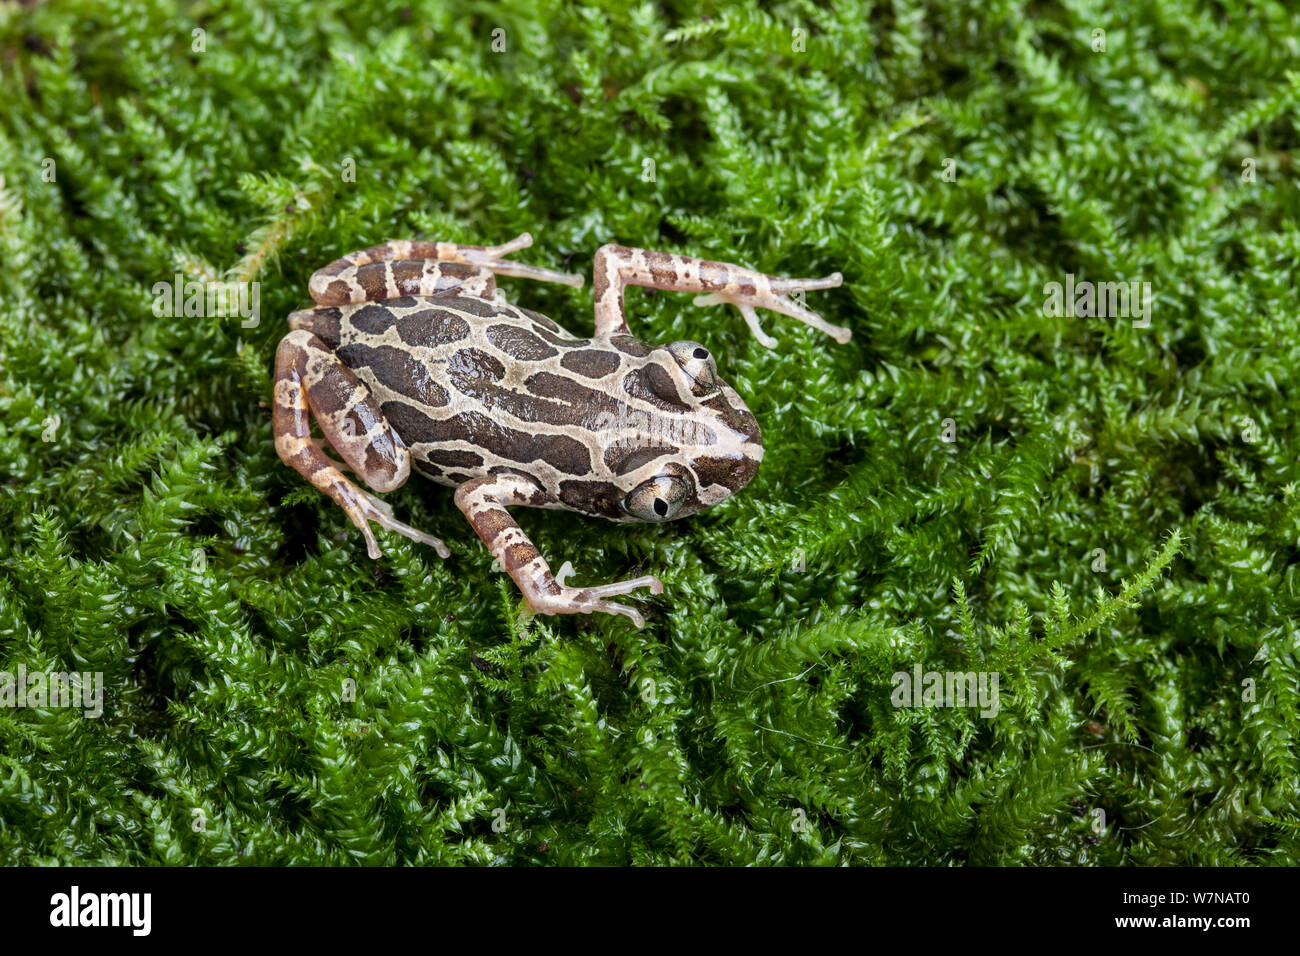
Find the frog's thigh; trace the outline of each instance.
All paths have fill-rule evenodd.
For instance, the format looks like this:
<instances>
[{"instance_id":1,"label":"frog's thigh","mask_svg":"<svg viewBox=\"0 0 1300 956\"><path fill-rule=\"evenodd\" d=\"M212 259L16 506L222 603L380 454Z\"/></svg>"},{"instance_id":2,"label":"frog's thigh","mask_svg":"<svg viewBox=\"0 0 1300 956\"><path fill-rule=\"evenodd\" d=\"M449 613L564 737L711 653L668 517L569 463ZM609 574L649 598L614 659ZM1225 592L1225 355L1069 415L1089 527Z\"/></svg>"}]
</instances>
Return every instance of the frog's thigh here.
<instances>
[{"instance_id":1,"label":"frog's thigh","mask_svg":"<svg viewBox=\"0 0 1300 956\"><path fill-rule=\"evenodd\" d=\"M339 266L335 264L314 274L309 283L309 290L315 302L321 306L334 306L392 299L409 295L432 296L453 293L492 299L497 291L492 271L482 267L458 262L442 262L432 259L398 259Z\"/></svg>"},{"instance_id":2,"label":"frog's thigh","mask_svg":"<svg viewBox=\"0 0 1300 956\"><path fill-rule=\"evenodd\" d=\"M511 474L499 474L467 481L457 488L455 500L480 538L519 588L532 612L550 615L599 612L626 615L640 628L645 621L635 608L602 599L648 587L654 593L662 593L662 584L651 576L587 588L568 587L558 583L539 551L506 510L513 506L541 506L553 500L545 491L527 478Z\"/></svg>"},{"instance_id":3,"label":"frog's thigh","mask_svg":"<svg viewBox=\"0 0 1300 956\"><path fill-rule=\"evenodd\" d=\"M321 340L307 332L290 332L282 343L281 348L300 351L302 383L310 409L325 438L354 472L370 487L379 492L395 490L405 483L410 473L410 455L404 444L392 429L365 385Z\"/></svg>"},{"instance_id":4,"label":"frog's thigh","mask_svg":"<svg viewBox=\"0 0 1300 956\"><path fill-rule=\"evenodd\" d=\"M441 541L394 519L388 506L351 482L311 440L309 415L314 415L327 441L368 485L378 491L394 490L406 481L410 471L410 453L387 422L364 385L318 337L303 329L288 332L277 349L273 426L276 449L281 458L342 507L364 535L371 558L381 556L369 524L373 522L433 547L444 557L448 554Z\"/></svg>"},{"instance_id":5,"label":"frog's thigh","mask_svg":"<svg viewBox=\"0 0 1300 956\"><path fill-rule=\"evenodd\" d=\"M343 256L314 273L309 282L310 294L319 305L338 305L391 298L401 295L436 295L455 290L459 294L493 298L495 294L495 273L581 287L583 277L510 261L503 257L532 245L531 236L526 233L496 247L416 240L391 241Z\"/></svg>"}]
</instances>

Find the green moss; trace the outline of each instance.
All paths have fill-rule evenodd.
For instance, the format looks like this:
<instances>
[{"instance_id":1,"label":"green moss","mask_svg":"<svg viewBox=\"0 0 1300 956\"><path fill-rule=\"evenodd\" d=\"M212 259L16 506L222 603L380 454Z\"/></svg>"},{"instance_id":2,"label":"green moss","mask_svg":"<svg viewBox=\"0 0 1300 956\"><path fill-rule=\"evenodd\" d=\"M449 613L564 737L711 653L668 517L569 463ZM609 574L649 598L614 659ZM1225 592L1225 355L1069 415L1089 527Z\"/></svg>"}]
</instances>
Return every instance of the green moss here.
<instances>
[{"instance_id":1,"label":"green moss","mask_svg":"<svg viewBox=\"0 0 1300 956\"><path fill-rule=\"evenodd\" d=\"M96 721L63 709L0 709L0 859L5 862L234 863L1295 863L1298 859L1300 545L1296 149L1300 17L1277 6L1152 0L1117 7L1084 3L777 4L765 12L723 4L223 3L70 3L0 10L0 669L102 671L106 713ZM277 460L267 411L273 350L315 267L392 236L495 243L527 229L539 240L528 261L582 271L606 240L724 259L791 276L843 271L846 286L808 301L856 336L845 348L787 319L765 318L779 349L758 346L733 310L693 308L687 295L629 293L634 330L650 340L702 339L761 420L769 456L743 496L694 520L629 530L560 513L519 514L545 554L593 583L654 569L667 585L642 632L615 618L517 619L522 604L440 487L416 480L388 497L400 516L448 540L451 560L391 535L373 564L344 515ZM176 274L260 281L262 320L154 317L152 289ZM1149 322L1045 315L1046 282L1147 280L1156 296ZM996 671L1000 710L893 707L894 673ZM590 327L590 291L506 281L512 297L578 331Z\"/></svg>"}]
</instances>

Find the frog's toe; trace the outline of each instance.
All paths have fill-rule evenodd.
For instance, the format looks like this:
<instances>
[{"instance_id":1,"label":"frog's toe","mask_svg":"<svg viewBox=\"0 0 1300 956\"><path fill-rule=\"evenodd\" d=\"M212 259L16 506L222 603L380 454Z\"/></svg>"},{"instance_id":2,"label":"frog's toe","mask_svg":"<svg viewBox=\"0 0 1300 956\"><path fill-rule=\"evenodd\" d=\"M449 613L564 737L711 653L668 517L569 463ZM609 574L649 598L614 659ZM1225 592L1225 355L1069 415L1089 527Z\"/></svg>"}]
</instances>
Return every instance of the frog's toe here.
<instances>
[{"instance_id":1,"label":"frog's toe","mask_svg":"<svg viewBox=\"0 0 1300 956\"><path fill-rule=\"evenodd\" d=\"M531 246L533 241L531 235L526 232L508 242L496 246L478 247L458 247L457 255L464 261L487 269L496 274L539 281L558 283L580 288L585 280L581 274L563 272L506 260L506 256Z\"/></svg>"},{"instance_id":2,"label":"frog's toe","mask_svg":"<svg viewBox=\"0 0 1300 956\"><path fill-rule=\"evenodd\" d=\"M393 520L386 527L415 541L433 547L440 558L445 559L450 558L450 551L440 539L413 528L399 521Z\"/></svg>"},{"instance_id":3,"label":"frog's toe","mask_svg":"<svg viewBox=\"0 0 1300 956\"><path fill-rule=\"evenodd\" d=\"M842 285L843 279L842 273L836 271L827 276L819 278L796 278L774 277L771 282L772 291L779 293L787 293L793 291L809 291L836 288Z\"/></svg>"},{"instance_id":4,"label":"frog's toe","mask_svg":"<svg viewBox=\"0 0 1300 956\"><path fill-rule=\"evenodd\" d=\"M368 526L370 521L386 529L402 535L414 541L431 546L443 560L450 557L450 552L440 539L414 528L397 519L393 515L391 506L372 495L364 494L362 499L363 521L359 522L367 539L368 551L371 558L377 558L382 555Z\"/></svg>"},{"instance_id":5,"label":"frog's toe","mask_svg":"<svg viewBox=\"0 0 1300 956\"><path fill-rule=\"evenodd\" d=\"M662 584L656 576L646 575L637 578L608 584L575 589L564 589L573 592L573 599L581 613L604 613L621 615L629 618L638 629L644 627L644 618L639 610L630 606L606 600L604 598L629 594L637 590L648 589L651 594L662 594L664 589Z\"/></svg>"},{"instance_id":6,"label":"frog's toe","mask_svg":"<svg viewBox=\"0 0 1300 956\"><path fill-rule=\"evenodd\" d=\"M376 560L382 557L382 552L365 516L354 517L354 522L361 531L366 543L368 556L371 560Z\"/></svg>"},{"instance_id":7,"label":"frog's toe","mask_svg":"<svg viewBox=\"0 0 1300 956\"><path fill-rule=\"evenodd\" d=\"M595 598L627 594L643 588L648 588L652 594L663 594L663 586L659 579L651 575L646 575L634 579L603 585L583 588L579 591L584 597Z\"/></svg>"},{"instance_id":8,"label":"frog's toe","mask_svg":"<svg viewBox=\"0 0 1300 956\"><path fill-rule=\"evenodd\" d=\"M485 247L483 251L492 257L498 258L529 247L533 244L533 239L530 233L524 232L508 242L494 246Z\"/></svg>"},{"instance_id":9,"label":"frog's toe","mask_svg":"<svg viewBox=\"0 0 1300 956\"><path fill-rule=\"evenodd\" d=\"M606 613L621 615L628 617L637 629L644 628L644 619L640 612L632 607L612 602L606 602L602 601L593 606L591 610Z\"/></svg>"}]
</instances>

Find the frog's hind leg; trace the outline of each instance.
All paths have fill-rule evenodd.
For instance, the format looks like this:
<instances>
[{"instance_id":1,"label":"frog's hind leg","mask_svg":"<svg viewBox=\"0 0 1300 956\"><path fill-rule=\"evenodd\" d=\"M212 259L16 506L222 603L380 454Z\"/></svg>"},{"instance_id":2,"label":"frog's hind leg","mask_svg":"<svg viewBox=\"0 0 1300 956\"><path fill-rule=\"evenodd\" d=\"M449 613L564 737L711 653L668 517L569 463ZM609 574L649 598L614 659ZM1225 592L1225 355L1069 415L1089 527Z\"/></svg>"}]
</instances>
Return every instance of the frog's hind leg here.
<instances>
[{"instance_id":1,"label":"frog's hind leg","mask_svg":"<svg viewBox=\"0 0 1300 956\"><path fill-rule=\"evenodd\" d=\"M506 510L513 506L543 506L553 500L543 489L526 477L505 473L471 480L457 487L455 500L480 538L523 593L530 610L541 614L608 613L626 615L639 629L644 623L642 615L635 608L603 599L647 588L654 594L662 593L664 587L656 577L646 576L605 585L583 588L569 587L558 582L539 551Z\"/></svg>"},{"instance_id":2,"label":"frog's hind leg","mask_svg":"<svg viewBox=\"0 0 1300 956\"><path fill-rule=\"evenodd\" d=\"M410 474L410 454L364 385L322 340L303 328L288 332L277 349L273 423L276 449L282 460L340 505L364 535L370 558L380 558L381 552L370 526L371 522L432 547L445 559L450 554L442 542L393 518L390 506L353 483L311 438L309 416L313 416L326 439L358 477L376 491L385 492L401 487Z\"/></svg>"},{"instance_id":3,"label":"frog's hind leg","mask_svg":"<svg viewBox=\"0 0 1300 956\"><path fill-rule=\"evenodd\" d=\"M843 281L840 273L816 279L794 279L767 275L742 266L607 243L596 252L593 270L593 293L595 301L595 332L600 337L628 333L623 297L626 285L637 285L661 290L706 293L695 300L695 304L730 303L736 305L759 340L767 347L774 347L776 342L764 334L758 323L755 306L793 317L830 335L842 344L850 340L851 330L828 324L819 316L788 296L793 293L838 287Z\"/></svg>"},{"instance_id":4,"label":"frog's hind leg","mask_svg":"<svg viewBox=\"0 0 1300 956\"><path fill-rule=\"evenodd\" d=\"M409 295L434 296L452 293L492 299L496 292L495 278L490 271L464 263L442 262L430 259L392 259L345 266L325 278L323 269L314 274L309 284L310 293L318 306L335 306L393 299Z\"/></svg>"},{"instance_id":5,"label":"frog's hind leg","mask_svg":"<svg viewBox=\"0 0 1300 956\"><path fill-rule=\"evenodd\" d=\"M322 268L311 276L308 289L317 305L331 306L389 299L407 295L438 295L452 292L492 299L496 291L494 275L498 274L559 283L580 287L584 281L582 276L509 261L504 256L532 245L531 235L525 233L510 242L489 247L442 242L403 240L388 242L349 254Z\"/></svg>"}]
</instances>

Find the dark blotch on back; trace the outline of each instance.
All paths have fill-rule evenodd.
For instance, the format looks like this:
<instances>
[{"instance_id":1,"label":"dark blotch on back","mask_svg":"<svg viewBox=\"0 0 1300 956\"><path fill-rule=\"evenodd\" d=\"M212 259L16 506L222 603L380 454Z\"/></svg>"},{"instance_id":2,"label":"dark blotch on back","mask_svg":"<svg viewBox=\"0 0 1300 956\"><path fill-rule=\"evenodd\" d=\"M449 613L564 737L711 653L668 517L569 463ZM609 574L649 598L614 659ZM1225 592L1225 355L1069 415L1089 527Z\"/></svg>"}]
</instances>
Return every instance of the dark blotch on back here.
<instances>
[{"instance_id":1,"label":"dark blotch on back","mask_svg":"<svg viewBox=\"0 0 1300 956\"><path fill-rule=\"evenodd\" d=\"M525 463L541 460L568 474L585 475L591 472L590 455L585 445L571 437L560 435L533 434L509 428L478 412L464 412L445 420L434 419L411 405L395 401L383 403L382 411L406 444L426 443L438 444L462 441L476 445L505 460Z\"/></svg>"},{"instance_id":2,"label":"dark blotch on back","mask_svg":"<svg viewBox=\"0 0 1300 956\"><path fill-rule=\"evenodd\" d=\"M463 311L482 318L493 318L504 315L512 315L515 311L513 307L496 303L491 300L476 296L449 294L444 297L450 306L458 310Z\"/></svg>"},{"instance_id":3,"label":"dark blotch on back","mask_svg":"<svg viewBox=\"0 0 1300 956\"><path fill-rule=\"evenodd\" d=\"M413 467L420 472L428 477L435 479L440 479L444 477L442 469L417 457L413 457Z\"/></svg>"},{"instance_id":4,"label":"dark blotch on back","mask_svg":"<svg viewBox=\"0 0 1300 956\"><path fill-rule=\"evenodd\" d=\"M432 449L425 452L425 457L435 464L452 467L469 468L475 468L484 464L484 458L473 451L454 449Z\"/></svg>"},{"instance_id":5,"label":"dark blotch on back","mask_svg":"<svg viewBox=\"0 0 1300 956\"><path fill-rule=\"evenodd\" d=\"M548 317L540 313L523 308L517 307L518 311L546 329L553 332L557 332L561 331L560 327L552 320Z\"/></svg>"},{"instance_id":6,"label":"dark blotch on back","mask_svg":"<svg viewBox=\"0 0 1300 956\"><path fill-rule=\"evenodd\" d=\"M559 363L566 369L589 378L595 379L603 377L615 371L621 363L619 356L606 350L590 348L567 352Z\"/></svg>"},{"instance_id":7,"label":"dark blotch on back","mask_svg":"<svg viewBox=\"0 0 1300 956\"><path fill-rule=\"evenodd\" d=\"M455 385L463 390L473 383L501 381L505 374L505 367L496 357L481 349L471 347L457 350L448 358L447 375Z\"/></svg>"},{"instance_id":8,"label":"dark blotch on back","mask_svg":"<svg viewBox=\"0 0 1300 956\"><path fill-rule=\"evenodd\" d=\"M397 332L402 341L409 345L433 348L460 340L469 336L470 330L468 323L461 317L445 309L429 308L402 317L396 323Z\"/></svg>"},{"instance_id":9,"label":"dark blotch on back","mask_svg":"<svg viewBox=\"0 0 1300 956\"><path fill-rule=\"evenodd\" d=\"M373 304L367 304L351 312L348 316L348 322L359 331L369 334L381 334L392 325L396 318L392 311L385 306Z\"/></svg>"},{"instance_id":10,"label":"dark blotch on back","mask_svg":"<svg viewBox=\"0 0 1300 956\"><path fill-rule=\"evenodd\" d=\"M539 361L557 355L558 351L527 330L511 325L498 324L490 326L486 333L488 340L495 346L513 358L523 361Z\"/></svg>"},{"instance_id":11,"label":"dark blotch on back","mask_svg":"<svg viewBox=\"0 0 1300 956\"><path fill-rule=\"evenodd\" d=\"M630 421L618 403L613 401L602 391L588 387L568 377L543 371L529 376L523 384L532 395L554 401L545 405L534 403L531 412L539 421L560 426L575 425L590 427L591 416L600 413ZM526 415L531 409L524 407L519 410ZM644 421L647 417L642 414L639 420Z\"/></svg>"},{"instance_id":12,"label":"dark blotch on back","mask_svg":"<svg viewBox=\"0 0 1300 956\"><path fill-rule=\"evenodd\" d=\"M388 346L371 347L360 343L354 343L338 348L336 354L344 364L358 371L368 369L377 381L392 391L427 405L437 407L447 405L449 398L447 391L433 379L427 366L403 350Z\"/></svg>"}]
</instances>

